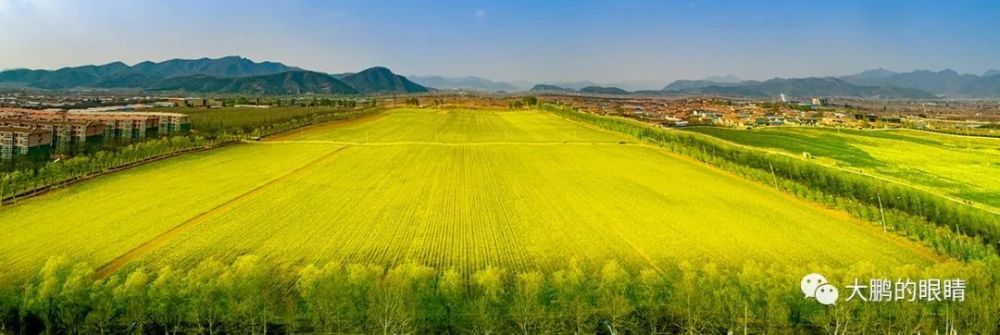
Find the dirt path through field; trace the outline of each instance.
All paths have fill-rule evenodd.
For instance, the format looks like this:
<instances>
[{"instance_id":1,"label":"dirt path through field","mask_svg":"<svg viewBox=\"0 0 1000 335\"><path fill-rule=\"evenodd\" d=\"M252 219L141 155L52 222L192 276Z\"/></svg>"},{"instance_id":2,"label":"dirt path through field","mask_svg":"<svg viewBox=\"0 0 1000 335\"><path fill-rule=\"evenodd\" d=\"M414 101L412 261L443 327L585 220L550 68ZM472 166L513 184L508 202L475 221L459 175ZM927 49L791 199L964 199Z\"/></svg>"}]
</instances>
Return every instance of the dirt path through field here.
<instances>
[{"instance_id":1,"label":"dirt path through field","mask_svg":"<svg viewBox=\"0 0 1000 335\"><path fill-rule=\"evenodd\" d=\"M324 162L350 146L343 146L319 157L287 173L232 198L183 222L126 252L99 268L95 274L95 278L102 279L115 272L131 262L141 257L172 240L177 236L217 216L225 213L269 188L297 176L305 170Z\"/></svg>"}]
</instances>

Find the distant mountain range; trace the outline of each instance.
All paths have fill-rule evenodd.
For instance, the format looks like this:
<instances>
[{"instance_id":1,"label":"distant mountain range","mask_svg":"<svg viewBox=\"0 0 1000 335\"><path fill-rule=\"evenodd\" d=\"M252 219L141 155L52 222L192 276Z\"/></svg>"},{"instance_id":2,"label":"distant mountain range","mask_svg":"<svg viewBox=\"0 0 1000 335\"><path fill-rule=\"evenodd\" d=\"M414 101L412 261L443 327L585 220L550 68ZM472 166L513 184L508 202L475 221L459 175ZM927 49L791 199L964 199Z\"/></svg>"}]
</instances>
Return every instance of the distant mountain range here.
<instances>
[{"instance_id":1,"label":"distant mountain range","mask_svg":"<svg viewBox=\"0 0 1000 335\"><path fill-rule=\"evenodd\" d=\"M662 85L662 81L658 80L633 80L621 81L595 82L587 80L582 81L572 82L546 82L544 83L577 90L581 90L586 87L592 86L603 87L615 87L630 91L652 90Z\"/></svg>"},{"instance_id":2,"label":"distant mountain range","mask_svg":"<svg viewBox=\"0 0 1000 335\"><path fill-rule=\"evenodd\" d=\"M515 92L529 90L535 84L525 81L513 81L509 82L493 80L475 76L455 77L429 76L415 76L411 75L407 77L424 86L445 90L463 90L489 92ZM661 82L649 80L619 81L615 82L599 83L585 80L572 82L544 82L540 84L555 86L575 91L579 91L587 87L616 87L628 90L641 90L659 86ZM723 79L725 77L716 77Z\"/></svg>"},{"instance_id":3,"label":"distant mountain range","mask_svg":"<svg viewBox=\"0 0 1000 335\"><path fill-rule=\"evenodd\" d=\"M22 83L34 87L48 89L66 89L80 87L141 87L162 79L198 75L225 78L274 74L299 69L278 63L267 62L256 63L248 59L236 56L214 59L205 58L192 60L176 59L155 63L147 61L131 66L118 62L101 65L90 65L64 68L56 70L37 70L19 69L0 72L0 82Z\"/></svg>"},{"instance_id":4,"label":"distant mountain range","mask_svg":"<svg viewBox=\"0 0 1000 335\"><path fill-rule=\"evenodd\" d=\"M417 83L424 86L442 90L467 90L489 92L507 92L520 91L525 88L511 83L498 81L472 76L459 77L423 76L410 75L408 78Z\"/></svg>"},{"instance_id":5,"label":"distant mountain range","mask_svg":"<svg viewBox=\"0 0 1000 335\"><path fill-rule=\"evenodd\" d=\"M130 66L120 62L107 64L64 68L56 70L37 70L17 69L0 72L0 83L45 89L75 89L79 88L132 89L155 91L179 91L197 93L291 94L315 93L332 94L359 94L410 93L428 92L427 88L398 75L383 67L374 67L339 78L328 74L310 71L273 62L255 62L237 55L215 59L204 58L191 60L175 59L157 63L147 61Z\"/></svg>"},{"instance_id":6,"label":"distant mountain range","mask_svg":"<svg viewBox=\"0 0 1000 335\"><path fill-rule=\"evenodd\" d=\"M577 89L548 84L537 84L528 91L533 92L539 92L546 93L559 92L568 93L573 92L585 94L606 95L625 95L633 93L618 87L608 86L609 87L599 86L588 86Z\"/></svg>"},{"instance_id":7,"label":"distant mountain range","mask_svg":"<svg viewBox=\"0 0 1000 335\"><path fill-rule=\"evenodd\" d=\"M266 75L227 78L199 75L169 78L160 81L149 90L160 91L208 92L215 93L249 93L271 95L312 93L331 94L358 94L358 90L342 81L328 74L298 70Z\"/></svg>"},{"instance_id":8,"label":"distant mountain range","mask_svg":"<svg viewBox=\"0 0 1000 335\"><path fill-rule=\"evenodd\" d=\"M576 90L560 86L544 84L537 85L529 91L544 93L562 92L566 93L571 92L586 94L660 96L707 95L722 96L747 97L775 97L781 94L785 94L790 97L810 97L821 96L901 98L912 99L934 99L936 95L917 89L896 87L892 86L868 86L851 84L841 79L830 77L814 78L773 79L764 81L718 82L707 80L682 80L676 81L659 90L647 90L630 92L617 87L610 87L590 86Z\"/></svg>"},{"instance_id":9,"label":"distant mountain range","mask_svg":"<svg viewBox=\"0 0 1000 335\"><path fill-rule=\"evenodd\" d=\"M505 82L476 77L411 76L412 80L397 74L384 67L374 67L355 73L329 74L307 70L274 62L255 62L237 55L213 59L173 59L157 63L146 61L130 66L120 62L45 70L14 69L0 72L0 86L61 90L72 89L123 89L149 91L171 91L197 93L286 94L320 93L325 94L365 94L420 93L435 90L472 90L492 92L510 92L526 90L531 84L524 82ZM573 92L583 94L679 96L688 95L710 95L756 97L774 97L781 94L801 98L821 96L880 98L931 99L941 97L972 98L1000 98L1000 70L989 70L980 75L958 73L952 70L897 72L879 68L852 75L835 77L779 78L761 81L743 81L731 75L694 80L677 80L658 90L642 88L653 86L648 80L602 84L589 81L541 83L527 90L533 92Z\"/></svg>"},{"instance_id":10,"label":"distant mountain range","mask_svg":"<svg viewBox=\"0 0 1000 335\"><path fill-rule=\"evenodd\" d=\"M1000 70L988 70L981 75L967 74L959 74L952 70L935 71L921 70L901 73L879 68L852 75L837 77L818 77L787 79L773 79L765 81L720 82L709 80L678 80L664 87L662 91L677 95L692 94L742 95L753 96L772 96L783 93L789 96L807 97L814 96L837 96L927 99L937 97L976 98L991 98L1000 97Z\"/></svg>"},{"instance_id":11,"label":"distant mountain range","mask_svg":"<svg viewBox=\"0 0 1000 335\"><path fill-rule=\"evenodd\" d=\"M724 82L714 81L710 79L706 79L702 80L677 80L667 85L660 90L665 91L678 91L702 88L712 86L727 87L740 85L738 82Z\"/></svg>"},{"instance_id":12,"label":"distant mountain range","mask_svg":"<svg viewBox=\"0 0 1000 335\"><path fill-rule=\"evenodd\" d=\"M617 84L601 84L590 81L566 82L544 82L531 87L528 92L574 92L584 94L636 95L653 96L711 95L749 97L775 97L781 94L797 98L824 96L871 98L930 99L943 97L980 98L1000 97L1000 70L989 70L980 75L964 74L960 75L950 70L936 72L921 70L904 73L899 73L884 69L875 69L848 76L833 77L779 78L761 81L743 80L731 75L710 77L699 80L680 80L673 82L658 90L640 88L652 86L647 82L621 82ZM490 91L518 91L528 87L525 83L504 83L476 77L452 78L426 76L416 80L430 87Z\"/></svg>"},{"instance_id":13,"label":"distant mountain range","mask_svg":"<svg viewBox=\"0 0 1000 335\"><path fill-rule=\"evenodd\" d=\"M773 97L784 94L790 97L808 97L825 96L877 98L934 99L935 95L918 89L897 87L893 86L858 85L850 83L842 79L831 77L811 77L807 78L795 78L787 79L777 78L764 81L744 81L737 83L718 83L705 80L697 81L677 81L666 86L660 93L668 95L690 95L694 94L703 95L738 96L757 97Z\"/></svg>"},{"instance_id":14,"label":"distant mountain range","mask_svg":"<svg viewBox=\"0 0 1000 335\"><path fill-rule=\"evenodd\" d=\"M961 74L949 69L938 71L920 70L909 72L899 73L883 69L867 70L859 74L841 77L841 79L857 85L882 86L891 86L921 90L937 95L951 97L967 97L971 98L994 97L1000 96L1000 78L996 78L1000 71L994 70L988 70L983 75Z\"/></svg>"}]
</instances>

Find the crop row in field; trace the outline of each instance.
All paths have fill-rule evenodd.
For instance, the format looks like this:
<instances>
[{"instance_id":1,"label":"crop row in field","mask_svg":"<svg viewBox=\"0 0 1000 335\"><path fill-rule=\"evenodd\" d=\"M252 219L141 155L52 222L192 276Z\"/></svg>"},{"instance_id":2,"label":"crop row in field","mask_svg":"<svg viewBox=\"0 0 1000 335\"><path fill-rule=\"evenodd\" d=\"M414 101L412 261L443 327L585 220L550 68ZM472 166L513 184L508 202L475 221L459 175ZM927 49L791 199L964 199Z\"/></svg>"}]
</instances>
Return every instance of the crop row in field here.
<instances>
[{"instance_id":1,"label":"crop row in field","mask_svg":"<svg viewBox=\"0 0 1000 335\"><path fill-rule=\"evenodd\" d=\"M271 179L280 177L290 169L305 164L333 148L329 145L302 144L292 151L277 147L259 147L239 146L181 156L98 178L56 191L0 209L0 259L4 271L14 275L35 271L49 256L62 255L93 264L102 264L190 218ZM280 160L266 158L281 156Z\"/></svg>"},{"instance_id":2,"label":"crop row in field","mask_svg":"<svg viewBox=\"0 0 1000 335\"><path fill-rule=\"evenodd\" d=\"M614 258L626 267L650 266L682 259L738 264L750 259L778 263L840 265L861 262L888 265L925 264L937 258L925 248L849 218L843 213L824 209L770 188L650 147L632 143L618 135L579 125L546 113L470 110L397 110L378 118L304 130L274 141L245 145L153 164L86 183L0 211L0 229L17 234L0 237L0 263L31 272L50 256L61 254L93 264L106 264L123 255L129 256L121 264L188 267L210 257L226 260L252 253L283 264L332 261L395 264L411 260L443 268L454 267L468 272L492 265L513 269L550 268L573 258L601 262ZM198 223L172 234L170 229L193 221ZM149 242L157 247L141 251Z\"/></svg>"},{"instance_id":3,"label":"crop row in field","mask_svg":"<svg viewBox=\"0 0 1000 335\"><path fill-rule=\"evenodd\" d=\"M740 263L749 259L847 264L866 259L895 264L926 261L910 249L887 247L894 239L880 235L874 228L849 221L845 216L821 210L776 191L686 161L667 159L653 149L634 146L440 147L401 145L376 147L350 147L331 160L307 170L295 178L222 214L180 237L147 259L155 265L196 263L204 255L216 255L228 259L244 253L257 253L278 262L349 260L392 265L411 260L434 266L475 270L490 265L521 269L557 264L569 258L598 261L614 257L630 265L680 259Z\"/></svg>"}]
</instances>

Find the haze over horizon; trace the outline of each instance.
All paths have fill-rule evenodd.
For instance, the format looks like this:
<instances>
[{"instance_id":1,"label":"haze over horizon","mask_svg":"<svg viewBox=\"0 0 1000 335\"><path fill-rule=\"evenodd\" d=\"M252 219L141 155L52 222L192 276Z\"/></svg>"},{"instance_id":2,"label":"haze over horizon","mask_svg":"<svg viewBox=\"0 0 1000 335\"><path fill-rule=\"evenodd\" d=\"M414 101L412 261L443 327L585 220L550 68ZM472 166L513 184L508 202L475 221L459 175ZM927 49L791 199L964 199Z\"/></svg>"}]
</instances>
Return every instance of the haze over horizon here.
<instances>
[{"instance_id":1,"label":"haze over horizon","mask_svg":"<svg viewBox=\"0 0 1000 335\"><path fill-rule=\"evenodd\" d=\"M897 71L954 69L959 72L977 74L1000 66L995 56L1000 50L1000 3L980 1L958 2L814 2L770 1L750 2L708 1L659 2L649 1L557 1L542 3L526 1L447 1L325 2L305 0L226 2L167 1L163 0L86 2L47 0L0 0L0 43L7 52L0 53L0 69L19 68L47 69L121 61L131 65L142 61L239 55L258 61L272 61L329 73L351 72L378 65L403 74L486 77L492 80L546 82L591 80L597 82L657 82L734 75L742 79L844 75L878 67Z\"/></svg>"}]
</instances>

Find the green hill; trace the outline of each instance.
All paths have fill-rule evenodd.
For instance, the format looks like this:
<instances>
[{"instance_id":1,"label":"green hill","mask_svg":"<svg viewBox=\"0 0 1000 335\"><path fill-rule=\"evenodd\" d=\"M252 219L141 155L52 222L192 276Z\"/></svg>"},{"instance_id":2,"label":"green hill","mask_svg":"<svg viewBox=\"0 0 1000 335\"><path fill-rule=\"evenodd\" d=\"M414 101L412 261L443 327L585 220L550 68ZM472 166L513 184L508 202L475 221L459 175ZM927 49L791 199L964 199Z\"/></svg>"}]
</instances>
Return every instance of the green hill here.
<instances>
[{"instance_id":1,"label":"green hill","mask_svg":"<svg viewBox=\"0 0 1000 335\"><path fill-rule=\"evenodd\" d=\"M417 84L400 75L396 75L390 70L384 67L373 67L356 73L345 75L340 79L361 93L367 94L378 93L421 93L430 91L425 87Z\"/></svg>"},{"instance_id":2,"label":"green hill","mask_svg":"<svg viewBox=\"0 0 1000 335\"><path fill-rule=\"evenodd\" d=\"M582 93L595 94L620 95L624 95L630 93L623 89L616 87L587 86L583 88L578 91Z\"/></svg>"}]
</instances>

